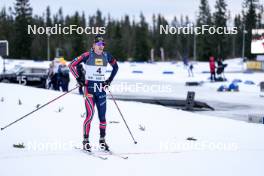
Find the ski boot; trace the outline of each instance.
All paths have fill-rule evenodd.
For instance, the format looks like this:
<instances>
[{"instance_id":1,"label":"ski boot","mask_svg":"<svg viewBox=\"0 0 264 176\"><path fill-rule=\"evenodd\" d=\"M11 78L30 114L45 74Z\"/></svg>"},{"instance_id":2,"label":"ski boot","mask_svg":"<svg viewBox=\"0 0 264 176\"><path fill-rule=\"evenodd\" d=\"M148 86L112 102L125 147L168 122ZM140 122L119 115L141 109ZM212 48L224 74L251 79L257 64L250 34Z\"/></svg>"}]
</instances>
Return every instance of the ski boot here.
<instances>
[{"instance_id":1,"label":"ski boot","mask_svg":"<svg viewBox=\"0 0 264 176\"><path fill-rule=\"evenodd\" d=\"M90 144L88 140L84 140L83 143L83 150L90 152L91 152L91 148Z\"/></svg>"},{"instance_id":2,"label":"ski boot","mask_svg":"<svg viewBox=\"0 0 264 176\"><path fill-rule=\"evenodd\" d=\"M106 143L104 138L100 138L99 143L100 149L106 151L110 151L109 148L109 147Z\"/></svg>"}]
</instances>

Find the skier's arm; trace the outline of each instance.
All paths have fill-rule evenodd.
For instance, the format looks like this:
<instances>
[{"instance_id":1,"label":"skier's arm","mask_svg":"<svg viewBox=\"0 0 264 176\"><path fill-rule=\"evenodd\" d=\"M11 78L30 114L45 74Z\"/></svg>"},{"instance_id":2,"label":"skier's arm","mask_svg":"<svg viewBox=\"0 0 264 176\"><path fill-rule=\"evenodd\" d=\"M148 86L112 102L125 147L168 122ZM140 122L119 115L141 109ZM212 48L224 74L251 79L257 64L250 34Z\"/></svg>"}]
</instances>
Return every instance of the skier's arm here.
<instances>
[{"instance_id":1,"label":"skier's arm","mask_svg":"<svg viewBox=\"0 0 264 176\"><path fill-rule=\"evenodd\" d=\"M88 51L87 53L85 53L78 57L73 60L68 66L70 71L76 79L80 76L79 75L77 69L77 65L81 63L84 59L85 57L89 56L89 55Z\"/></svg>"},{"instance_id":2,"label":"skier's arm","mask_svg":"<svg viewBox=\"0 0 264 176\"><path fill-rule=\"evenodd\" d=\"M112 82L114 78L117 73L118 69L119 68L116 60L113 56L109 55L108 56L108 60L113 69L111 73L109 78L107 79L111 82Z\"/></svg>"}]
</instances>

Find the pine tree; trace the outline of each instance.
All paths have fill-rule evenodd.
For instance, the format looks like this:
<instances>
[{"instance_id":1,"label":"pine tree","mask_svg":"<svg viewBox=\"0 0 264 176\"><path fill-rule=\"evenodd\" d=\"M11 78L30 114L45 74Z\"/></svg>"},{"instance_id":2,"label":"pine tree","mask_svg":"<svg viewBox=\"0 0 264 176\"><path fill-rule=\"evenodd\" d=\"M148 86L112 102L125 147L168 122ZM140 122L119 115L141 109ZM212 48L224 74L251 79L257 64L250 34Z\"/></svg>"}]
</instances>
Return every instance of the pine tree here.
<instances>
[{"instance_id":1,"label":"pine tree","mask_svg":"<svg viewBox=\"0 0 264 176\"><path fill-rule=\"evenodd\" d=\"M206 34L197 36L197 56L199 60L208 60L210 56L214 54L212 44L213 36L206 33ZM212 19L208 2L208 0L201 0L201 2L199 8L199 13L197 21L197 26L201 27L203 25L211 25L212 23Z\"/></svg>"},{"instance_id":2,"label":"pine tree","mask_svg":"<svg viewBox=\"0 0 264 176\"><path fill-rule=\"evenodd\" d=\"M47 57L47 49L46 51L47 45L47 39L46 35L37 34L33 36L32 44L30 50L31 48L31 56L32 58L40 60ZM38 26L45 26L45 22L43 17L38 16L34 16L34 18L32 20L32 24Z\"/></svg>"},{"instance_id":3,"label":"pine tree","mask_svg":"<svg viewBox=\"0 0 264 176\"><path fill-rule=\"evenodd\" d=\"M237 27L238 33L239 34L233 35L234 39L233 45L234 49L234 56L237 57L242 57L242 48L243 32L242 34L243 28L243 24L242 19L240 14L238 15L236 15L234 19L234 26Z\"/></svg>"},{"instance_id":4,"label":"pine tree","mask_svg":"<svg viewBox=\"0 0 264 176\"><path fill-rule=\"evenodd\" d=\"M85 49L83 43L83 35L77 33L77 31L73 33L71 37L72 37L72 57L78 56L79 55L85 51ZM79 26L82 26L81 19L81 18L78 12L75 12L75 15L74 15L72 24Z\"/></svg>"},{"instance_id":5,"label":"pine tree","mask_svg":"<svg viewBox=\"0 0 264 176\"><path fill-rule=\"evenodd\" d=\"M135 38L135 50L134 57L136 61L147 61L150 57L150 46L148 32L148 24L146 23L144 15L141 12L140 17L140 23L137 25L136 26L135 31L136 29Z\"/></svg>"},{"instance_id":6,"label":"pine tree","mask_svg":"<svg viewBox=\"0 0 264 176\"><path fill-rule=\"evenodd\" d=\"M182 60L182 57L180 53L181 53L182 43L180 41L181 39L180 35L169 35L169 40L170 46L169 44L168 50L170 57L175 58L179 60ZM171 26L175 27L179 27L180 25L176 16L172 19Z\"/></svg>"},{"instance_id":7,"label":"pine tree","mask_svg":"<svg viewBox=\"0 0 264 176\"><path fill-rule=\"evenodd\" d=\"M95 22L96 26L100 27L105 25L105 20L102 16L102 12L99 10L96 11Z\"/></svg>"},{"instance_id":8,"label":"pine tree","mask_svg":"<svg viewBox=\"0 0 264 176\"><path fill-rule=\"evenodd\" d=\"M130 58L132 57L132 53L133 43L132 45L133 38L132 27L131 29L130 19L128 15L125 15L124 20L125 21L121 22L121 27L120 25L121 29L122 37L121 41L124 51L123 50L124 54L124 58L122 59Z\"/></svg>"},{"instance_id":9,"label":"pine tree","mask_svg":"<svg viewBox=\"0 0 264 176\"><path fill-rule=\"evenodd\" d=\"M227 8L226 10L227 5L225 1L226 0L217 0L215 6L216 11L215 12L213 17L214 19L214 23L215 27L227 27ZM215 52L217 57L226 58L228 54L228 36L225 34L215 34L214 37L214 44L216 51L214 51L214 54Z\"/></svg>"},{"instance_id":10,"label":"pine tree","mask_svg":"<svg viewBox=\"0 0 264 176\"><path fill-rule=\"evenodd\" d=\"M149 34L148 35L151 42L149 46L149 47L154 49L154 56L155 60L156 60L160 59L161 55L161 53L160 49L163 48L165 52L165 58L168 57L169 51L167 50L170 44L172 45L176 45L172 43L169 43L169 38L170 38L169 34L167 35L160 35L160 26L166 27L164 26L168 25L168 23L166 19L160 14L156 15L153 15L152 20L152 29L149 30ZM148 56L149 57L150 55L150 50Z\"/></svg>"},{"instance_id":11,"label":"pine tree","mask_svg":"<svg viewBox=\"0 0 264 176\"><path fill-rule=\"evenodd\" d=\"M8 10L10 11L9 14L6 10L6 8L2 8L2 10L0 12L0 39L3 40L8 40L9 44L9 57L13 57L14 50L12 46L13 46L14 40L14 19L12 15L11 8Z\"/></svg>"},{"instance_id":12,"label":"pine tree","mask_svg":"<svg viewBox=\"0 0 264 176\"><path fill-rule=\"evenodd\" d=\"M13 53L15 58L31 58L31 51L32 37L33 39L32 33L30 36L28 33L27 28L28 30L28 25L30 25L32 21L32 9L30 6L29 0L16 0L15 7L15 34L14 32L15 37L14 44L14 48L15 52Z\"/></svg>"},{"instance_id":13,"label":"pine tree","mask_svg":"<svg viewBox=\"0 0 264 176\"><path fill-rule=\"evenodd\" d=\"M125 45L123 45L122 40L122 36L123 34L121 32L121 25L118 21L114 26L112 36L112 40L110 44L109 42L109 50L114 57L118 58L119 61L124 61L126 56L125 51L124 53L124 49Z\"/></svg>"},{"instance_id":14,"label":"pine tree","mask_svg":"<svg viewBox=\"0 0 264 176\"><path fill-rule=\"evenodd\" d=\"M212 24L212 19L209 5L208 0L201 0L200 3L199 9L199 13L197 21L197 25L199 26L205 24L209 25Z\"/></svg>"},{"instance_id":15,"label":"pine tree","mask_svg":"<svg viewBox=\"0 0 264 176\"><path fill-rule=\"evenodd\" d=\"M6 28L7 22L8 24L7 19L7 13L5 8L2 8L1 12L0 10L0 37L3 41L5 38L5 41L8 37L8 29Z\"/></svg>"},{"instance_id":16,"label":"pine tree","mask_svg":"<svg viewBox=\"0 0 264 176\"><path fill-rule=\"evenodd\" d=\"M51 15L50 7L48 6L46 9L46 19L45 23L46 21L46 26L52 26L52 22Z\"/></svg>"}]
</instances>

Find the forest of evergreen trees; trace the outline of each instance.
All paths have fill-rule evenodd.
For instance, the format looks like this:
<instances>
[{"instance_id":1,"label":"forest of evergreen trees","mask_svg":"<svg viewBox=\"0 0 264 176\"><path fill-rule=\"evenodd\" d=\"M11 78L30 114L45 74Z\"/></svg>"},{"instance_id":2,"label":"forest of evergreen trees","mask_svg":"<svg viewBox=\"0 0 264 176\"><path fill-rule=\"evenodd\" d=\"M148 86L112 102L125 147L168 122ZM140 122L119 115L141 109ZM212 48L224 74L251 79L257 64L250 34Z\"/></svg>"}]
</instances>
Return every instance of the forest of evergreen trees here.
<instances>
[{"instance_id":1,"label":"forest of evergreen trees","mask_svg":"<svg viewBox=\"0 0 264 176\"><path fill-rule=\"evenodd\" d=\"M41 60L47 59L47 35L27 35L27 24L42 26L52 26L55 24L61 24L64 26L75 24L82 27L89 26L106 26L106 32L104 36L107 44L106 49L121 61L127 60L140 61L148 61L150 58L150 51L153 47L154 51L155 60L160 60L160 48L164 48L165 60L180 60L184 57L194 58L194 36L196 41L196 56L197 60L207 60L210 55L217 57L227 58L242 57L242 51L243 29L248 31L245 35L245 55L248 59L256 57L250 53L251 35L251 29L258 28L264 28L263 19L264 14L263 9L263 4L260 4L259 0L241 0L241 13L231 18L230 10L225 0L216 0L214 9L209 8L208 0L200 0L200 4L197 8L198 12L195 21L191 21L188 16L174 17L173 21L169 21L161 14L153 14L151 23L147 22L142 12L139 21L131 20L131 16L125 15L120 20L114 19L109 15L104 14L99 10L93 15L82 12L76 12L71 16L63 13L62 7L56 12L51 12L47 6L43 16L33 15L29 0L16 0L14 7L3 7L0 10L0 40L9 40L9 58ZM60 50L65 59L70 60L74 57L79 55L85 51L91 46L93 35L84 35L73 34L71 35L52 35L49 37L50 45L50 58L55 58L56 47ZM191 22L197 26L205 24L224 27L229 26L236 26L238 29L238 34L234 35L186 35L182 34L176 35L160 35L159 30L159 25L181 26L185 26Z\"/></svg>"}]
</instances>

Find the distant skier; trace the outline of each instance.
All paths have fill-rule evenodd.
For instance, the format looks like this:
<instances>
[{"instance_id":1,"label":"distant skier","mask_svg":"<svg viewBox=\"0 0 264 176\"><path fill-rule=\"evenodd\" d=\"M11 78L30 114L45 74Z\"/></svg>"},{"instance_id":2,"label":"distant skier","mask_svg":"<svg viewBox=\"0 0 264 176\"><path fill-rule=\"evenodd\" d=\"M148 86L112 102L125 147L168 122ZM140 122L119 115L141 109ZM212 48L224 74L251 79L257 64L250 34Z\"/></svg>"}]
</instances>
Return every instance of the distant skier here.
<instances>
[{"instance_id":1,"label":"distant skier","mask_svg":"<svg viewBox=\"0 0 264 176\"><path fill-rule=\"evenodd\" d=\"M86 118L83 124L83 135L84 133L83 148L84 150L91 151L91 147L89 142L89 138L90 126L94 113L94 105L96 104L98 112L98 116L100 121L99 130L100 128L100 135L99 144L101 148L107 151L109 150L109 146L105 143L106 129L106 93L104 89L98 89L110 85L116 74L118 70L117 60L109 53L104 51L105 42L102 36L96 34L93 45L89 52L85 52L80 56L74 59L69 65L70 70L73 75L76 79L80 86L84 86L85 88L84 94L86 113ZM84 63L85 75L85 81L81 79L81 78L78 74L76 66L77 67L80 63ZM106 67L109 62L113 68L113 69L109 78L105 80Z\"/></svg>"},{"instance_id":2,"label":"distant skier","mask_svg":"<svg viewBox=\"0 0 264 176\"><path fill-rule=\"evenodd\" d=\"M183 59L184 68L188 68L189 62L188 57L186 56L184 56Z\"/></svg>"},{"instance_id":3,"label":"distant skier","mask_svg":"<svg viewBox=\"0 0 264 176\"><path fill-rule=\"evenodd\" d=\"M193 77L194 76L193 72L193 68L194 68L192 63L190 63L188 67L188 75L189 77Z\"/></svg>"},{"instance_id":4,"label":"distant skier","mask_svg":"<svg viewBox=\"0 0 264 176\"><path fill-rule=\"evenodd\" d=\"M209 59L210 73L211 74L210 79L211 81L215 81L216 80L215 69L216 68L215 64L215 60L213 56L212 55Z\"/></svg>"}]
</instances>

